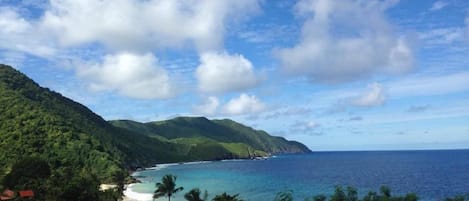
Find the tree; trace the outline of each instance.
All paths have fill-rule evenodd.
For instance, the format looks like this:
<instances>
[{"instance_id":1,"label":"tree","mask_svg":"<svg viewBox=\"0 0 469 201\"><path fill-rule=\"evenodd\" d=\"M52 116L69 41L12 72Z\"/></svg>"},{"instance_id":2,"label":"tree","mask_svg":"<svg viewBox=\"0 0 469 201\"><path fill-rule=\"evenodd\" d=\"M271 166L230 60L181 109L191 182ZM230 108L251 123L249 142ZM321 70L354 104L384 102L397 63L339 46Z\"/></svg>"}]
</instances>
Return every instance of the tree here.
<instances>
[{"instance_id":1,"label":"tree","mask_svg":"<svg viewBox=\"0 0 469 201\"><path fill-rule=\"evenodd\" d=\"M405 201L416 201L418 200L418 196L414 193L411 193L407 194L404 198Z\"/></svg>"},{"instance_id":2,"label":"tree","mask_svg":"<svg viewBox=\"0 0 469 201\"><path fill-rule=\"evenodd\" d=\"M315 201L326 201L327 197L324 195L318 195L313 198L314 200Z\"/></svg>"},{"instance_id":3,"label":"tree","mask_svg":"<svg viewBox=\"0 0 469 201\"><path fill-rule=\"evenodd\" d=\"M27 157L20 160L14 164L10 173L5 176L3 180L3 184L5 187L12 188L18 187L19 188L31 188L36 186L31 186L31 183L34 183L34 181L48 178L51 174L50 166L46 161L40 158L34 157Z\"/></svg>"},{"instance_id":4,"label":"tree","mask_svg":"<svg viewBox=\"0 0 469 201\"><path fill-rule=\"evenodd\" d=\"M30 189L35 192L35 198L44 199L46 192L47 185L46 187L47 180L50 176L51 172L49 164L44 159L37 157L25 157L17 162L12 166L12 170L4 177L2 183L3 187L15 190L23 190Z\"/></svg>"},{"instance_id":5,"label":"tree","mask_svg":"<svg viewBox=\"0 0 469 201\"><path fill-rule=\"evenodd\" d=\"M208 194L206 190L204 193L204 194L203 198L199 197L201 196L201 192L199 188L195 188L193 189L192 189L184 195L184 198L188 201L206 201Z\"/></svg>"},{"instance_id":6,"label":"tree","mask_svg":"<svg viewBox=\"0 0 469 201\"><path fill-rule=\"evenodd\" d=\"M364 195L363 201L378 201L379 199L379 197L376 192L372 191L369 191L367 195L365 197Z\"/></svg>"},{"instance_id":7,"label":"tree","mask_svg":"<svg viewBox=\"0 0 469 201\"><path fill-rule=\"evenodd\" d=\"M160 182L156 183L156 189L154 192L153 199L156 199L161 197L166 196L168 197L168 201L170 201L172 196L176 193L183 190L183 187L176 187L176 181L177 177L170 174L163 176L161 184Z\"/></svg>"},{"instance_id":8,"label":"tree","mask_svg":"<svg viewBox=\"0 0 469 201\"><path fill-rule=\"evenodd\" d=\"M353 187L349 186L347 188L347 194L346 201L358 201L358 196L357 189Z\"/></svg>"},{"instance_id":9,"label":"tree","mask_svg":"<svg viewBox=\"0 0 469 201\"><path fill-rule=\"evenodd\" d=\"M385 197L388 198L392 197L391 196L391 192L389 187L385 186L381 186L380 189L381 194Z\"/></svg>"},{"instance_id":10,"label":"tree","mask_svg":"<svg viewBox=\"0 0 469 201\"><path fill-rule=\"evenodd\" d=\"M225 192L224 193L220 195L216 195L215 198L212 199L212 201L243 201L242 199L238 198L239 194L231 195L230 195Z\"/></svg>"},{"instance_id":11,"label":"tree","mask_svg":"<svg viewBox=\"0 0 469 201\"><path fill-rule=\"evenodd\" d=\"M335 189L335 191L333 195L332 195L330 200L333 201L346 201L346 197L345 193L342 188L341 186L336 186Z\"/></svg>"},{"instance_id":12,"label":"tree","mask_svg":"<svg viewBox=\"0 0 469 201\"><path fill-rule=\"evenodd\" d=\"M277 193L276 197L275 197L274 201L293 201L293 197L292 192L290 189L289 191L281 192Z\"/></svg>"}]
</instances>

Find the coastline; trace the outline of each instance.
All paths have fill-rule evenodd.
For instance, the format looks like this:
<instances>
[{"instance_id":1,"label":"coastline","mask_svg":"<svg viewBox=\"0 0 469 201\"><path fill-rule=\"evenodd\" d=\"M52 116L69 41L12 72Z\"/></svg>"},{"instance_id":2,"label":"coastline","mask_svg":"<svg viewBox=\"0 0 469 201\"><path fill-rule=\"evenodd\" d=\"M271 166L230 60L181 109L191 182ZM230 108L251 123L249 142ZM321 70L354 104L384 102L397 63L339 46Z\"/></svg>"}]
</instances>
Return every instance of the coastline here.
<instances>
[{"instance_id":1,"label":"coastline","mask_svg":"<svg viewBox=\"0 0 469 201\"><path fill-rule=\"evenodd\" d=\"M144 193L140 193L133 191L131 187L136 184L135 183L127 185L123 193L123 201L153 201L152 194Z\"/></svg>"},{"instance_id":2,"label":"coastline","mask_svg":"<svg viewBox=\"0 0 469 201\"><path fill-rule=\"evenodd\" d=\"M153 199L152 194L146 193L140 193L133 190L132 187L139 183L130 183L132 184L125 185L125 189L123 193L122 201L152 201ZM133 178L138 177L140 172L151 170L156 171L172 166L190 164L195 164L206 163L215 162L213 161L194 161L192 162L168 163L156 164L155 166L151 167L145 168L142 170L137 171L133 172L130 176L135 177Z\"/></svg>"},{"instance_id":3,"label":"coastline","mask_svg":"<svg viewBox=\"0 0 469 201\"><path fill-rule=\"evenodd\" d=\"M266 160L277 157L274 155L267 157L260 157L249 159L227 159L215 161L195 161L187 162L171 163L167 163L157 164L153 167L145 168L142 170L137 171L133 172L130 176L135 177L133 178L138 177L140 172L151 170L156 171L172 166L183 165L198 164L207 163L220 162L237 161L258 160ZM135 192L132 188L134 186L139 183L132 183L125 186L125 191L124 189L123 194L122 201L153 201L152 194Z\"/></svg>"}]
</instances>

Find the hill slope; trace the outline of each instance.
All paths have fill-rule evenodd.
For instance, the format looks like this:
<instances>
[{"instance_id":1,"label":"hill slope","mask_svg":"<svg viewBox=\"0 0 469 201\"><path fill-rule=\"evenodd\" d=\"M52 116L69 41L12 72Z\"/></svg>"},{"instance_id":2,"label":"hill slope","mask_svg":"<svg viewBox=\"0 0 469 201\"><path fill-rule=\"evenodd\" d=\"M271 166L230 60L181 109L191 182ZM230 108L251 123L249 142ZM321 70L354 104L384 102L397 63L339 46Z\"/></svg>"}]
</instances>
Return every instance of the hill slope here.
<instances>
[{"instance_id":1,"label":"hill slope","mask_svg":"<svg viewBox=\"0 0 469 201\"><path fill-rule=\"evenodd\" d=\"M128 121L116 121L111 124L84 106L53 91L41 87L25 75L9 66L0 64L0 181L0 188L6 187L14 190L27 189L34 189L39 200L74 200L78 197L87 197L83 200L108 200L107 195L98 193L98 184L105 182L117 182L122 183L129 167L136 166L147 166L158 163L245 157L255 155L265 155L272 153L296 151L291 149L292 143L280 138L266 138L266 134L227 120L211 121L205 118L179 118L167 121L144 124ZM260 143L259 139L270 143ZM38 175L36 169L43 173Z\"/></svg>"},{"instance_id":2,"label":"hill slope","mask_svg":"<svg viewBox=\"0 0 469 201\"><path fill-rule=\"evenodd\" d=\"M0 139L0 170L8 171L14 162L26 156L37 156L48 160L54 170L66 167L71 167L78 172L85 169L105 180L112 179L113 175L123 171L125 166L136 165L147 165L159 162L170 162L186 160L186 157L177 154L174 150L178 149L177 145L114 127L84 106L57 93L41 87L23 74L8 66L0 65Z\"/></svg>"},{"instance_id":3,"label":"hill slope","mask_svg":"<svg viewBox=\"0 0 469 201\"><path fill-rule=\"evenodd\" d=\"M233 154L239 157L248 157L254 155L260 155L284 153L306 153L311 151L308 148L300 143L293 141L288 141L281 137L273 137L263 131L254 129L228 119L218 120L210 120L204 117L178 117L173 119L162 121L142 123L126 120L111 121L111 123L117 127L125 128L131 131L163 139L180 144L188 144L195 146L208 142L212 142L235 152Z\"/></svg>"},{"instance_id":4,"label":"hill slope","mask_svg":"<svg viewBox=\"0 0 469 201\"><path fill-rule=\"evenodd\" d=\"M116 180L116 175L120 175L129 166L146 166L157 163L247 157L255 155L261 156L278 153L301 153L310 151L304 145L277 137L271 137L267 133L250 128L230 120L209 120L203 117L196 118L182 117L160 122L141 123L130 121L113 121L109 123L84 106L53 91L43 88L20 72L8 66L0 64L0 139L0 176L11 169L13 163L27 156L36 156L47 160L53 170L60 171L65 168L72 167L72 173L88 172L99 177L100 180Z\"/></svg>"}]
</instances>

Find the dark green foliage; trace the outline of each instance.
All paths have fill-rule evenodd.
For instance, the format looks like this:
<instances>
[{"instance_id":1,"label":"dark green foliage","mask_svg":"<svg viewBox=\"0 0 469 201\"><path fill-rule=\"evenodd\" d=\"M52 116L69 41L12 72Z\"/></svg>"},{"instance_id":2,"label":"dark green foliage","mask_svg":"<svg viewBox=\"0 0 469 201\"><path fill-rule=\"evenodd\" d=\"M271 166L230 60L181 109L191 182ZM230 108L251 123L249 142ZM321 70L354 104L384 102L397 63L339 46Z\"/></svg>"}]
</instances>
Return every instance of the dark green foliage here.
<instances>
[{"instance_id":1,"label":"dark green foliage","mask_svg":"<svg viewBox=\"0 0 469 201\"><path fill-rule=\"evenodd\" d=\"M183 190L183 187L176 187L176 181L177 177L169 174L169 175L164 175L161 182L156 183L156 190L154 191L153 198L156 199L160 197L166 196L168 197L168 201L170 201L171 197L176 193Z\"/></svg>"},{"instance_id":2,"label":"dark green foliage","mask_svg":"<svg viewBox=\"0 0 469 201\"><path fill-rule=\"evenodd\" d=\"M358 201L358 193L356 189L354 187L348 186L347 188L347 192L346 201Z\"/></svg>"},{"instance_id":3,"label":"dark green foliage","mask_svg":"<svg viewBox=\"0 0 469 201\"><path fill-rule=\"evenodd\" d=\"M404 201L416 201L418 200L418 196L414 193L410 193L408 194L404 197Z\"/></svg>"},{"instance_id":4,"label":"dark green foliage","mask_svg":"<svg viewBox=\"0 0 469 201\"><path fill-rule=\"evenodd\" d=\"M326 201L327 199L328 198L324 195L318 195L314 196L312 199L308 199L305 201Z\"/></svg>"},{"instance_id":5,"label":"dark green foliage","mask_svg":"<svg viewBox=\"0 0 469 201\"><path fill-rule=\"evenodd\" d=\"M368 192L362 199L359 199L357 191L358 190L353 187L348 186L345 193L341 186L336 186L334 193L330 196L330 201L360 201L358 200L367 201L418 201L418 196L413 193L406 194L405 196L391 196L391 190L387 187L383 185L380 189L380 194L372 191ZM323 195L319 195L307 200L308 201L314 200L315 201L326 201L327 197ZM449 201L455 201L453 200L446 200Z\"/></svg>"},{"instance_id":6,"label":"dark green foliage","mask_svg":"<svg viewBox=\"0 0 469 201\"><path fill-rule=\"evenodd\" d=\"M45 160L35 157L27 157L20 160L13 165L12 171L7 174L3 179L2 183L4 187L13 190L34 190L36 198L40 199L44 199L45 197L47 186L46 180L51 174L50 166Z\"/></svg>"},{"instance_id":7,"label":"dark green foliage","mask_svg":"<svg viewBox=\"0 0 469 201\"><path fill-rule=\"evenodd\" d=\"M333 201L346 201L346 195L341 186L336 186L334 194L332 195L330 200Z\"/></svg>"},{"instance_id":8,"label":"dark green foliage","mask_svg":"<svg viewBox=\"0 0 469 201\"><path fill-rule=\"evenodd\" d=\"M57 200L70 201L79 201L96 200L100 200L100 193L98 189L100 183L97 178L92 175L82 174L78 177L74 177L69 181L65 182L61 185L64 185L58 193Z\"/></svg>"},{"instance_id":9,"label":"dark green foliage","mask_svg":"<svg viewBox=\"0 0 469 201\"><path fill-rule=\"evenodd\" d=\"M206 192L205 190L203 197L201 197L201 192L199 188L196 188L192 189L184 195L184 198L188 201L206 201L208 196L207 190Z\"/></svg>"},{"instance_id":10,"label":"dark green foliage","mask_svg":"<svg viewBox=\"0 0 469 201\"><path fill-rule=\"evenodd\" d=\"M377 193L372 191L370 191L365 197L364 195L363 201L372 201L379 200L379 197Z\"/></svg>"},{"instance_id":11,"label":"dark green foliage","mask_svg":"<svg viewBox=\"0 0 469 201\"><path fill-rule=\"evenodd\" d=\"M18 161L18 162L13 165L12 170L4 177L3 182L3 186L7 188L14 189L26 189L34 187L34 183L38 180L43 180L49 177L51 173L50 167L48 163L44 160L36 157L28 157Z\"/></svg>"},{"instance_id":12,"label":"dark green foliage","mask_svg":"<svg viewBox=\"0 0 469 201\"><path fill-rule=\"evenodd\" d=\"M451 198L447 198L443 201L469 201L469 195L464 196L460 195L458 196L456 196Z\"/></svg>"},{"instance_id":13,"label":"dark green foliage","mask_svg":"<svg viewBox=\"0 0 469 201\"><path fill-rule=\"evenodd\" d=\"M276 198L275 196L274 201L293 201L293 193L290 189L289 191L281 192L277 193Z\"/></svg>"},{"instance_id":14,"label":"dark green foliage","mask_svg":"<svg viewBox=\"0 0 469 201\"><path fill-rule=\"evenodd\" d=\"M211 200L214 201L243 201L242 199L238 198L239 194L231 195L230 195L225 192L223 194L217 195Z\"/></svg>"},{"instance_id":15,"label":"dark green foliage","mask_svg":"<svg viewBox=\"0 0 469 201\"><path fill-rule=\"evenodd\" d=\"M391 192L389 187L385 186L381 186L380 189L380 191L383 197L391 197Z\"/></svg>"}]
</instances>

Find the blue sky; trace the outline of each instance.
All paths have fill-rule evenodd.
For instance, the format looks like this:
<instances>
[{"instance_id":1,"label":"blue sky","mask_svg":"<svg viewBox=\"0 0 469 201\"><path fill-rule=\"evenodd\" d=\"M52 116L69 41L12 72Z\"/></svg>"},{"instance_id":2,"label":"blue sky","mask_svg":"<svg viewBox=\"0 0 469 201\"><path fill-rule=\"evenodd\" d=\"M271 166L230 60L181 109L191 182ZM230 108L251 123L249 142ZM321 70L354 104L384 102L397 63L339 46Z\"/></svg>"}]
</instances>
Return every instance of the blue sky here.
<instances>
[{"instance_id":1,"label":"blue sky","mask_svg":"<svg viewBox=\"0 0 469 201\"><path fill-rule=\"evenodd\" d=\"M385 0L376 1L328 0L271 1L241 0L234 1L188 0L107 0L95 1L53 0L49 1L19 0L0 0L0 62L11 65L28 75L41 85L61 93L87 106L106 119L130 119L144 122L172 118L176 116L205 116L216 119L230 118L269 133L300 141L314 150L438 149L469 148L469 2L464 0L411 1Z\"/></svg>"}]
</instances>

